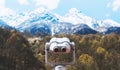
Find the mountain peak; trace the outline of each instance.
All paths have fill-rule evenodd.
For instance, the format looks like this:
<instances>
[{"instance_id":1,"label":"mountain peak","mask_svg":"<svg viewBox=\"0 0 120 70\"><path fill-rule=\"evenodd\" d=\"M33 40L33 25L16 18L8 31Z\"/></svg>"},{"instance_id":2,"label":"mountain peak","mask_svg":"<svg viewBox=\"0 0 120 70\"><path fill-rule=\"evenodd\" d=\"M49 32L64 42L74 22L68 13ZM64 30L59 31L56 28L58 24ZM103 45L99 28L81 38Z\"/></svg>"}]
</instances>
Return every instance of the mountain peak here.
<instances>
[{"instance_id":1,"label":"mountain peak","mask_svg":"<svg viewBox=\"0 0 120 70\"><path fill-rule=\"evenodd\" d=\"M41 13L48 12L48 10L43 7L39 7L41 8L38 8L35 10L30 13Z\"/></svg>"},{"instance_id":2,"label":"mountain peak","mask_svg":"<svg viewBox=\"0 0 120 70\"><path fill-rule=\"evenodd\" d=\"M71 8L69 11L69 13L73 14L81 12L79 10L75 8Z\"/></svg>"},{"instance_id":3,"label":"mountain peak","mask_svg":"<svg viewBox=\"0 0 120 70\"><path fill-rule=\"evenodd\" d=\"M75 8L71 8L67 14L65 14L65 16L61 19L62 21L71 23L75 25L77 24L81 24L85 23L85 21L90 19L91 21L91 18L87 16L82 13L81 14L81 10L80 12L79 10Z\"/></svg>"}]
</instances>

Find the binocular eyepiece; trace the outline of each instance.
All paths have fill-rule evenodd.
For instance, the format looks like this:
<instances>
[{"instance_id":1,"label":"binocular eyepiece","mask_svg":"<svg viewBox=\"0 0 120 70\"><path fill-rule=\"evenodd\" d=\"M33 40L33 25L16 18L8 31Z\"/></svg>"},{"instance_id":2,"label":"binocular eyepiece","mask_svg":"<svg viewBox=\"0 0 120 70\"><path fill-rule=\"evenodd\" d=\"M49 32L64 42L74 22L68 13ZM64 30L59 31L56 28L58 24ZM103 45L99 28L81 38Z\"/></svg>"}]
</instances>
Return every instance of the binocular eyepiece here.
<instances>
[{"instance_id":1,"label":"binocular eyepiece","mask_svg":"<svg viewBox=\"0 0 120 70\"><path fill-rule=\"evenodd\" d=\"M67 48L65 47L57 47L52 50L55 52L66 52L67 50Z\"/></svg>"},{"instance_id":2,"label":"binocular eyepiece","mask_svg":"<svg viewBox=\"0 0 120 70\"><path fill-rule=\"evenodd\" d=\"M67 50L64 46L61 50L62 52L66 52Z\"/></svg>"}]
</instances>

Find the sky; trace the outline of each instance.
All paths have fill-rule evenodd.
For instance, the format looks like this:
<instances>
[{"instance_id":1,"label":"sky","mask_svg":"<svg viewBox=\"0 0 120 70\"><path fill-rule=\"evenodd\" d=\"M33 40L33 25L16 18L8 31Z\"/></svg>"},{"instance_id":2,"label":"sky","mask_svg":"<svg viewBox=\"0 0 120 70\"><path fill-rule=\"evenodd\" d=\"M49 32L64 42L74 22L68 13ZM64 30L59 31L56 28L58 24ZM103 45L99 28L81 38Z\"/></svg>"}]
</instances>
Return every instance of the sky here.
<instances>
[{"instance_id":1,"label":"sky","mask_svg":"<svg viewBox=\"0 0 120 70\"><path fill-rule=\"evenodd\" d=\"M64 16L71 8L75 8L82 12L83 13L89 16L98 20L112 19L113 20L120 23L120 0L0 0L0 6L1 12L0 10L0 15L12 13L16 11L26 12L34 10L40 7L43 7L49 9L51 12L56 13L62 16Z\"/></svg>"}]
</instances>

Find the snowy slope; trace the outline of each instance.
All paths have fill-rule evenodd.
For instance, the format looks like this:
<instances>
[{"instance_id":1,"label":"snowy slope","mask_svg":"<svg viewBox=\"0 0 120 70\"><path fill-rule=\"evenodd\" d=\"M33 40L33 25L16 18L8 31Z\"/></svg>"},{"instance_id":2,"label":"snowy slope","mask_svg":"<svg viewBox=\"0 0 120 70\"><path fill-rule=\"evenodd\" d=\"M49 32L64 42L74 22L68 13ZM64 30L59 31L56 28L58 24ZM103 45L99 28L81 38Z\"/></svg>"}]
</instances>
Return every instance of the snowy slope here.
<instances>
[{"instance_id":1,"label":"snowy slope","mask_svg":"<svg viewBox=\"0 0 120 70\"><path fill-rule=\"evenodd\" d=\"M120 34L120 27L110 27L103 33L108 34L115 33L116 34Z\"/></svg>"},{"instance_id":2,"label":"snowy slope","mask_svg":"<svg viewBox=\"0 0 120 70\"><path fill-rule=\"evenodd\" d=\"M61 23L53 24L52 24L51 28L52 26L52 32L51 30L52 34L52 35L57 34L72 34L72 30L71 29L73 25L73 24L65 22L59 22Z\"/></svg>"},{"instance_id":3,"label":"snowy slope","mask_svg":"<svg viewBox=\"0 0 120 70\"><path fill-rule=\"evenodd\" d=\"M59 19L57 18L51 13L46 9L42 8L39 8L27 14L28 18L23 22L23 24L27 22L31 22L29 23L36 22L40 22L42 20L43 22L43 20L47 22L50 22L57 23Z\"/></svg>"},{"instance_id":4,"label":"snowy slope","mask_svg":"<svg viewBox=\"0 0 120 70\"><path fill-rule=\"evenodd\" d=\"M0 16L0 18L6 22L9 26L15 27L19 25L21 23L26 20L26 16L27 17L25 12L20 13L22 12L15 13L17 12L14 12L3 16Z\"/></svg>"},{"instance_id":5,"label":"snowy slope","mask_svg":"<svg viewBox=\"0 0 120 70\"><path fill-rule=\"evenodd\" d=\"M74 25L71 30L73 31L70 31L74 34L81 34L83 35L88 34L96 34L98 32L94 30L89 27L88 25L84 24L77 24L79 25Z\"/></svg>"},{"instance_id":6,"label":"snowy slope","mask_svg":"<svg viewBox=\"0 0 120 70\"><path fill-rule=\"evenodd\" d=\"M2 28L6 27L10 27L5 23L7 22L4 22L4 21L0 19L0 27L4 27Z\"/></svg>"}]
</instances>

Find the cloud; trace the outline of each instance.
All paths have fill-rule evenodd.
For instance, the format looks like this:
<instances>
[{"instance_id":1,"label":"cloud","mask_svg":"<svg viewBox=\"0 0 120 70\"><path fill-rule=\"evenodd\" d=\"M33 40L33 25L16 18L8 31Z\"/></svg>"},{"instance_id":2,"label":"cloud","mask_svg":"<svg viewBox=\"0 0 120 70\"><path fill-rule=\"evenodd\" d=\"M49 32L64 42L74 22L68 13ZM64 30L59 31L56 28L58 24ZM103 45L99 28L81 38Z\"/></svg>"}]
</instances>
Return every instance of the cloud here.
<instances>
[{"instance_id":1,"label":"cloud","mask_svg":"<svg viewBox=\"0 0 120 70\"><path fill-rule=\"evenodd\" d=\"M28 0L17 0L19 4L24 5L29 5L29 4Z\"/></svg>"},{"instance_id":2,"label":"cloud","mask_svg":"<svg viewBox=\"0 0 120 70\"><path fill-rule=\"evenodd\" d=\"M108 13L104 16L109 17L110 17L110 13L109 15Z\"/></svg>"},{"instance_id":3,"label":"cloud","mask_svg":"<svg viewBox=\"0 0 120 70\"><path fill-rule=\"evenodd\" d=\"M34 0L37 7L38 6L44 6L51 10L52 10L58 7L58 5L60 1L61 0Z\"/></svg>"},{"instance_id":4,"label":"cloud","mask_svg":"<svg viewBox=\"0 0 120 70\"><path fill-rule=\"evenodd\" d=\"M109 2L107 5L107 8L110 8L111 7L114 12L118 11L120 8L120 0L113 0L113 2Z\"/></svg>"},{"instance_id":5,"label":"cloud","mask_svg":"<svg viewBox=\"0 0 120 70\"><path fill-rule=\"evenodd\" d=\"M117 11L120 7L120 0L114 0L113 5L112 3L112 7L113 11Z\"/></svg>"},{"instance_id":6,"label":"cloud","mask_svg":"<svg viewBox=\"0 0 120 70\"><path fill-rule=\"evenodd\" d=\"M2 8L2 10L0 12L0 16L3 16L11 14L15 14L16 12L9 8Z\"/></svg>"},{"instance_id":7,"label":"cloud","mask_svg":"<svg viewBox=\"0 0 120 70\"><path fill-rule=\"evenodd\" d=\"M6 2L6 0L0 0L0 16L2 16L10 14L14 12L12 9L8 8L5 6Z\"/></svg>"},{"instance_id":8,"label":"cloud","mask_svg":"<svg viewBox=\"0 0 120 70\"><path fill-rule=\"evenodd\" d=\"M5 6L5 0L0 0L0 9L4 8Z\"/></svg>"}]
</instances>

